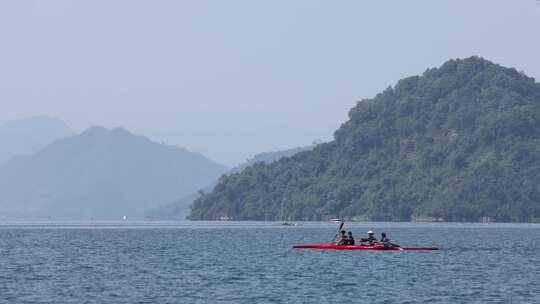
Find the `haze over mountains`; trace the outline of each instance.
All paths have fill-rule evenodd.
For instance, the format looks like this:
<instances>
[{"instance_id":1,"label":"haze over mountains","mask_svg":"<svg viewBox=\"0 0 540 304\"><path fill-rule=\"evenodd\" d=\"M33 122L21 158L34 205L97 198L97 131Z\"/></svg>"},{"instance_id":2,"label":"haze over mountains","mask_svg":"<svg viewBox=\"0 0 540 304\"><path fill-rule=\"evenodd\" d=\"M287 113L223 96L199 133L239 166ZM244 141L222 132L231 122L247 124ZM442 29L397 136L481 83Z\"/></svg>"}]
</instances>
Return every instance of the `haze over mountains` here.
<instances>
[{"instance_id":1,"label":"haze over mountains","mask_svg":"<svg viewBox=\"0 0 540 304\"><path fill-rule=\"evenodd\" d=\"M145 218L149 220L185 220L189 213L190 207L194 200L198 198L203 193L212 191L215 185L220 181L214 180L213 182L195 193L193 193L178 199L171 203L148 210L145 214ZM231 174L238 173L251 166L259 162L268 164L286 157L290 157L300 152L311 150L315 145L309 145L311 146L293 148L280 151L264 152L256 155L245 162L231 169L227 174Z\"/></svg>"},{"instance_id":2,"label":"haze over mountains","mask_svg":"<svg viewBox=\"0 0 540 304\"><path fill-rule=\"evenodd\" d=\"M0 219L28 219L105 220L122 218L183 219L188 205L193 202L190 219L218 219L225 217L241 220L318 220L336 216L361 220L405 221L420 218L454 221L476 221L482 218L499 221L540 221L540 108L540 84L522 72L500 66L478 56L448 61L438 68L429 69L421 75L403 79L373 98L360 101L349 113L349 119L335 132L333 141L310 147L261 154L233 169L216 163L197 153L157 143L119 128L111 130L94 126L80 134L71 136L72 132L62 121L45 118L35 118L2 125L0 134L5 160L0 165Z\"/></svg>"},{"instance_id":3,"label":"haze over mountains","mask_svg":"<svg viewBox=\"0 0 540 304\"><path fill-rule=\"evenodd\" d=\"M144 214L149 219L170 219L183 220L188 214L190 205L199 195L198 190L210 192L222 173L237 173L258 162L269 163L312 148L311 146L261 153L231 169L210 160L199 154L179 148L156 143L144 137L135 135L121 128L111 130L96 126L76 135L64 122L58 119L41 116L5 123L0 129L4 161L0 166L0 219L115 220L125 216L131 219L142 219Z\"/></svg>"},{"instance_id":4,"label":"haze over mountains","mask_svg":"<svg viewBox=\"0 0 540 304\"><path fill-rule=\"evenodd\" d=\"M68 125L61 120L44 116L39 116L7 122L0 126L0 165L12 157L18 155L27 155L35 153L54 141L58 139L67 137L75 134Z\"/></svg>"},{"instance_id":5,"label":"haze over mountains","mask_svg":"<svg viewBox=\"0 0 540 304\"><path fill-rule=\"evenodd\" d=\"M144 210L161 205L193 192L207 185L230 169L208 159L200 154L191 152L180 148L157 143L119 128L111 130L100 127L92 127L81 134L58 140L47 146L36 154L16 157L0 166L0 218L9 219L40 219L95 220L119 219L125 216L131 219L142 219Z\"/></svg>"}]
</instances>

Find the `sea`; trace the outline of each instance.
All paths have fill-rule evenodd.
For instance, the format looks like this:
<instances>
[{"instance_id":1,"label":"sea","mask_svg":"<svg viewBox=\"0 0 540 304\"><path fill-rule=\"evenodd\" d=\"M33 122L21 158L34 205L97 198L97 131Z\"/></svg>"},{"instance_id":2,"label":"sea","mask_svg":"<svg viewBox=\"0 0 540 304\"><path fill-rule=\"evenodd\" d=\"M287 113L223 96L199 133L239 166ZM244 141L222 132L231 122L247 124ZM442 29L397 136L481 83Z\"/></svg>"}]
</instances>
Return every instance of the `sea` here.
<instances>
[{"instance_id":1,"label":"sea","mask_svg":"<svg viewBox=\"0 0 540 304\"><path fill-rule=\"evenodd\" d=\"M439 251L351 251L292 249L293 244L330 242L336 231L338 224L317 222L300 222L300 226L289 227L267 222L0 222L0 303L266 303L540 303L540 224L469 223L347 223L344 228L360 238L369 230L386 233L395 243L411 246L437 246Z\"/></svg>"}]
</instances>

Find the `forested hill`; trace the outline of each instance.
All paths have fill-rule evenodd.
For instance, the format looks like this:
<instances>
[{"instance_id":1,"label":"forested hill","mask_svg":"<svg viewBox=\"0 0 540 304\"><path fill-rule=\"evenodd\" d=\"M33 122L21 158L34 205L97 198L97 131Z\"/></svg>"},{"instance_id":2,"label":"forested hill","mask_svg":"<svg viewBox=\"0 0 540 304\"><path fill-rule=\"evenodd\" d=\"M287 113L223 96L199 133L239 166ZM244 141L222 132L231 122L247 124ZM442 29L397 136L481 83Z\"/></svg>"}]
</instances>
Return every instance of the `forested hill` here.
<instances>
[{"instance_id":1,"label":"forested hill","mask_svg":"<svg viewBox=\"0 0 540 304\"><path fill-rule=\"evenodd\" d=\"M333 141L316 146L312 151L306 151L270 164L259 163L241 172L223 177L213 191L197 199L192 206L191 219L217 219L225 215L237 220L323 219L330 216L352 217L369 220L406 221L416 217L428 217L453 221L477 221L484 216L500 221L540 221L540 94L540 85L533 79L513 69L503 67L478 57L472 57L461 60L450 60L439 68L429 69L423 75L406 78L371 99L362 100L350 111L348 120L335 132Z\"/></svg>"}]
</instances>

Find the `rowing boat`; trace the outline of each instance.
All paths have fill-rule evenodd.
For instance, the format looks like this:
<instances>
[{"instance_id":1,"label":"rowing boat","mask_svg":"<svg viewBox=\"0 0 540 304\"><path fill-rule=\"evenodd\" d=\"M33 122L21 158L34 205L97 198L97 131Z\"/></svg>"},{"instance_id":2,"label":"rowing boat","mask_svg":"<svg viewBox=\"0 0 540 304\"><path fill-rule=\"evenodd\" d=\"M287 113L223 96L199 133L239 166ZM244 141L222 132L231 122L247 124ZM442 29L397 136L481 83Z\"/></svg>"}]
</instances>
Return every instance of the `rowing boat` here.
<instances>
[{"instance_id":1,"label":"rowing boat","mask_svg":"<svg viewBox=\"0 0 540 304\"><path fill-rule=\"evenodd\" d=\"M294 245L293 248L302 249L323 249L346 250L438 250L438 247L423 247L403 246L389 245L391 246L379 245L362 245L364 244L356 245L348 245L326 244L305 244L301 245Z\"/></svg>"}]
</instances>

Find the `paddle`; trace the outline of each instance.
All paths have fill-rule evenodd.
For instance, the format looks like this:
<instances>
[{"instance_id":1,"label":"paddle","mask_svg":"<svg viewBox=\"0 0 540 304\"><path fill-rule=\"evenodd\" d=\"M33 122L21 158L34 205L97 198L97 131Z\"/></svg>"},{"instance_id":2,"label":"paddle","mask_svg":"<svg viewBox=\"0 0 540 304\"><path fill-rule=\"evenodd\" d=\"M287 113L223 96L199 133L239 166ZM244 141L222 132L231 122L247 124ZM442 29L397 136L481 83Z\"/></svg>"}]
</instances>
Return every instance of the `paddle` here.
<instances>
[{"instance_id":1,"label":"paddle","mask_svg":"<svg viewBox=\"0 0 540 304\"><path fill-rule=\"evenodd\" d=\"M393 247L397 247L398 250L404 250L400 245L390 242L388 242L388 246Z\"/></svg>"},{"instance_id":2,"label":"paddle","mask_svg":"<svg viewBox=\"0 0 540 304\"><path fill-rule=\"evenodd\" d=\"M338 236L344 225L344 221L343 223L342 221L338 229L336 234L334 236L331 242L332 243L334 243L337 236Z\"/></svg>"},{"instance_id":3,"label":"paddle","mask_svg":"<svg viewBox=\"0 0 540 304\"><path fill-rule=\"evenodd\" d=\"M400 245L393 243L390 242L390 244L389 242L390 246L397 247L398 250L404 250Z\"/></svg>"}]
</instances>

